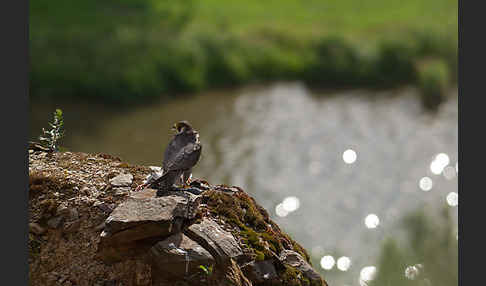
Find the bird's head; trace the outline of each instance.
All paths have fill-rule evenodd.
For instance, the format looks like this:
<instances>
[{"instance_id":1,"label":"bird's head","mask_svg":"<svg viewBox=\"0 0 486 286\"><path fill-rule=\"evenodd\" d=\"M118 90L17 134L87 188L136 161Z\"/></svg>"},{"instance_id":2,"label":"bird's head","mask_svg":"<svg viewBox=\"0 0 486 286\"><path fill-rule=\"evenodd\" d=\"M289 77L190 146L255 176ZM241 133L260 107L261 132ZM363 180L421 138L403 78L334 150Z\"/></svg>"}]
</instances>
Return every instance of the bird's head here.
<instances>
[{"instance_id":1,"label":"bird's head","mask_svg":"<svg viewBox=\"0 0 486 286\"><path fill-rule=\"evenodd\" d=\"M189 122L187 121L179 121L173 125L172 130L173 130L178 134L189 131L192 131L193 129Z\"/></svg>"}]
</instances>

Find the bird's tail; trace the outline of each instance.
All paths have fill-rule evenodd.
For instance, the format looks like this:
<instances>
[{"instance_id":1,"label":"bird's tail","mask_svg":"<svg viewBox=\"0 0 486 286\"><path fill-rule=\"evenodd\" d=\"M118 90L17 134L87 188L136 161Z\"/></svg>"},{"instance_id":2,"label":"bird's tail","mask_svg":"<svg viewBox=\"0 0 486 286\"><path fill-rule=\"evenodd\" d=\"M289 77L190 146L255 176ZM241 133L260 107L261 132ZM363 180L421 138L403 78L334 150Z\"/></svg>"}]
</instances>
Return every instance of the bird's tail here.
<instances>
[{"instance_id":1,"label":"bird's tail","mask_svg":"<svg viewBox=\"0 0 486 286\"><path fill-rule=\"evenodd\" d=\"M177 172L173 171L168 171L164 173L163 174L160 178L159 178L155 180L155 181L151 183L152 186L156 186L158 189L162 189L164 190L168 189L173 185L175 180L177 176Z\"/></svg>"}]
</instances>

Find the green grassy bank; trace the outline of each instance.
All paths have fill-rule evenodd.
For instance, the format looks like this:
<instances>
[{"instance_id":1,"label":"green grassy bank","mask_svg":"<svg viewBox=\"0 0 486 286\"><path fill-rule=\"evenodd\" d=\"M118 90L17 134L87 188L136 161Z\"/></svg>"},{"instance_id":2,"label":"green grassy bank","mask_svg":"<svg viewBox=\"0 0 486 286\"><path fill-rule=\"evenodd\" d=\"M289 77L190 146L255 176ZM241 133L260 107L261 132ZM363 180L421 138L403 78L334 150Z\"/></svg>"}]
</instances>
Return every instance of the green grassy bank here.
<instances>
[{"instance_id":1,"label":"green grassy bank","mask_svg":"<svg viewBox=\"0 0 486 286\"><path fill-rule=\"evenodd\" d=\"M81 96L116 102L131 102L212 88L275 80L303 80L311 84L328 87L389 87L402 84L415 84L423 90L425 104L432 107L442 100L443 90L455 82L457 61L457 0L404 1L390 0L291 1L255 1L181 0L177 1L135 0L79 1L38 0L30 2L30 14L31 96Z\"/></svg>"}]
</instances>

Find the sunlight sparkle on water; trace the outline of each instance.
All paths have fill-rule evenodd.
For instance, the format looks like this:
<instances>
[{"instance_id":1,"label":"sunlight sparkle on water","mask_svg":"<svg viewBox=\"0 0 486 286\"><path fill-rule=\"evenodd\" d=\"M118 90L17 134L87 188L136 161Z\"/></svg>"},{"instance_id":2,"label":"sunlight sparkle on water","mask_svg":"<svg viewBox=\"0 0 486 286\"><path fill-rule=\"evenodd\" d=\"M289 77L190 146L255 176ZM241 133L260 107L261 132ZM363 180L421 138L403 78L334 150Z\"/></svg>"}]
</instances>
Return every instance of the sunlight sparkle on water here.
<instances>
[{"instance_id":1,"label":"sunlight sparkle on water","mask_svg":"<svg viewBox=\"0 0 486 286\"><path fill-rule=\"evenodd\" d=\"M357 155L355 151L351 149L346 149L348 150L344 151L342 157L344 162L348 164L351 164L355 162L357 158Z\"/></svg>"},{"instance_id":2,"label":"sunlight sparkle on water","mask_svg":"<svg viewBox=\"0 0 486 286\"><path fill-rule=\"evenodd\" d=\"M380 222L378 216L374 214L368 214L365 219L365 223L366 227L371 229L372 228L376 228L379 224Z\"/></svg>"},{"instance_id":3,"label":"sunlight sparkle on water","mask_svg":"<svg viewBox=\"0 0 486 286\"><path fill-rule=\"evenodd\" d=\"M275 208L275 211L277 215L277 216L282 217L283 217L287 216L289 212L285 210L282 203L278 204Z\"/></svg>"},{"instance_id":4,"label":"sunlight sparkle on water","mask_svg":"<svg viewBox=\"0 0 486 286\"><path fill-rule=\"evenodd\" d=\"M292 212L297 210L300 206L300 202L298 198L294 196L289 196L284 199L282 203L283 207L284 210L288 212Z\"/></svg>"},{"instance_id":5,"label":"sunlight sparkle on water","mask_svg":"<svg viewBox=\"0 0 486 286\"><path fill-rule=\"evenodd\" d=\"M451 192L447 195L446 200L448 205L452 207L457 206L458 204L458 193L454 192Z\"/></svg>"},{"instance_id":6,"label":"sunlight sparkle on water","mask_svg":"<svg viewBox=\"0 0 486 286\"><path fill-rule=\"evenodd\" d=\"M374 279L376 274L376 270L377 270L375 266L366 266L361 269L360 274L359 282L361 286L365 286L369 285L366 283Z\"/></svg>"},{"instance_id":7,"label":"sunlight sparkle on water","mask_svg":"<svg viewBox=\"0 0 486 286\"><path fill-rule=\"evenodd\" d=\"M441 174L444 168L449 164L450 160L448 155L444 153L441 153L437 154L433 161L432 161L430 165L430 169L433 174L437 175Z\"/></svg>"},{"instance_id":8,"label":"sunlight sparkle on water","mask_svg":"<svg viewBox=\"0 0 486 286\"><path fill-rule=\"evenodd\" d=\"M427 177L422 177L419 182L419 186L421 190L426 191L426 192L431 190L433 186L433 182L431 178Z\"/></svg>"},{"instance_id":9,"label":"sunlight sparkle on water","mask_svg":"<svg viewBox=\"0 0 486 286\"><path fill-rule=\"evenodd\" d=\"M325 255L327 256L323 256L320 261L321 268L326 269L324 270L329 270L333 268L335 263L333 256L329 255Z\"/></svg>"},{"instance_id":10,"label":"sunlight sparkle on water","mask_svg":"<svg viewBox=\"0 0 486 286\"><path fill-rule=\"evenodd\" d=\"M350 268L351 262L350 258L345 256L341 256L337 261L337 268L342 271L346 271Z\"/></svg>"},{"instance_id":11,"label":"sunlight sparkle on water","mask_svg":"<svg viewBox=\"0 0 486 286\"><path fill-rule=\"evenodd\" d=\"M448 155L444 153L440 153L436 156L435 160L436 160L442 165L447 166L449 164L450 160Z\"/></svg>"}]
</instances>

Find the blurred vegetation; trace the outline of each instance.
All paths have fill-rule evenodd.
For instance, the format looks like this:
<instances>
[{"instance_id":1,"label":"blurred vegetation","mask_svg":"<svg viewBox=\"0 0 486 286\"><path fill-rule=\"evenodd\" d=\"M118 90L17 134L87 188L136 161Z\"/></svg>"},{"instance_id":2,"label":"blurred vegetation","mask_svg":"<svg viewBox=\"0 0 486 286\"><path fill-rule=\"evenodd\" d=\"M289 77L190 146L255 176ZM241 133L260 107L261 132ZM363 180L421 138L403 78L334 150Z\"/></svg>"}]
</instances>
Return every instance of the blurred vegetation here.
<instances>
[{"instance_id":1,"label":"blurred vegetation","mask_svg":"<svg viewBox=\"0 0 486 286\"><path fill-rule=\"evenodd\" d=\"M418 86L421 91L422 99L424 106L430 109L436 109L437 106L445 100L448 85L450 81L450 73L448 67L444 62L435 60L427 60L421 62L417 65L418 75Z\"/></svg>"},{"instance_id":2,"label":"blurred vegetation","mask_svg":"<svg viewBox=\"0 0 486 286\"><path fill-rule=\"evenodd\" d=\"M433 219L423 211L416 212L411 214L404 219L403 226L407 231L407 238L402 242L397 239L389 238L385 241L382 247L381 254L377 268L377 274L374 280L369 282L369 286L382 286L386 285L403 286L414 286L419 285L430 286L439 285L443 286L454 285L458 285L458 242L456 238L457 230L454 226L448 209L444 208L438 217ZM409 267L408 271L405 270Z\"/></svg>"},{"instance_id":3,"label":"blurred vegetation","mask_svg":"<svg viewBox=\"0 0 486 286\"><path fill-rule=\"evenodd\" d=\"M443 94L442 88L455 83L455 72L457 65L457 0L403 1L393 0L289 1L264 1L170 0L166 1L148 0L109 0L105 1L35 0L30 3L30 16L31 96L80 96L119 102L131 102L212 88L264 81L301 79L311 84L329 87L389 87L401 84L418 84L426 96L437 97L437 93ZM440 75L431 75L438 67L425 68L417 65L425 59L432 59L440 65ZM424 100L432 105L438 100ZM448 79L444 82L444 70Z\"/></svg>"}]
</instances>

